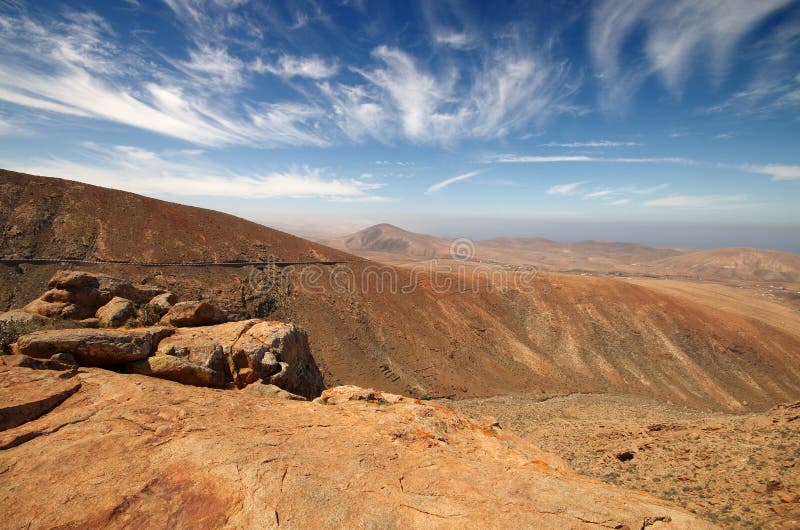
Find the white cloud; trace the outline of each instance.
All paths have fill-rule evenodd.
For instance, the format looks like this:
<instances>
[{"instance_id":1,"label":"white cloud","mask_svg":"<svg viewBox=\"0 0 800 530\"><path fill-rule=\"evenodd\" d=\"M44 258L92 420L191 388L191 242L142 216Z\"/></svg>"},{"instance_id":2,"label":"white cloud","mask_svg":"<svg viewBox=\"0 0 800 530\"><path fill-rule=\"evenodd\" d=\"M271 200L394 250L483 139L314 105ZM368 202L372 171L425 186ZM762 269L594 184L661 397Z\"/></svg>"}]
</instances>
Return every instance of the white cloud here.
<instances>
[{"instance_id":1,"label":"white cloud","mask_svg":"<svg viewBox=\"0 0 800 530\"><path fill-rule=\"evenodd\" d=\"M536 156L504 154L484 158L487 163L551 163L574 162L603 162L607 163L658 164L673 164L694 165L705 164L699 161L677 157L600 157L580 155Z\"/></svg>"},{"instance_id":2,"label":"white cloud","mask_svg":"<svg viewBox=\"0 0 800 530\"><path fill-rule=\"evenodd\" d=\"M234 144L267 147L286 145L328 145L328 141L318 127L318 120L324 113L313 106L289 102L251 105L236 109L230 99L243 82L240 62L223 49L204 45L192 50L187 61L174 61L170 63L176 70L145 59L116 46L114 36L105 21L92 14L72 14L69 20L50 19L40 22L23 17L8 23L0 34L0 45L5 51L0 57L0 99L14 104L62 114L110 121L203 145L218 146ZM197 14L191 4L174 1L175 7L190 18Z\"/></svg>"},{"instance_id":3,"label":"white cloud","mask_svg":"<svg viewBox=\"0 0 800 530\"><path fill-rule=\"evenodd\" d=\"M434 32L433 37L435 43L458 49L464 49L469 48L473 45L474 40L471 36L464 32L459 32L443 30Z\"/></svg>"},{"instance_id":4,"label":"white cloud","mask_svg":"<svg viewBox=\"0 0 800 530\"><path fill-rule=\"evenodd\" d=\"M608 197L609 196L613 193L611 190L597 190L599 191L590 192L583 196L586 198L595 199Z\"/></svg>"},{"instance_id":5,"label":"white cloud","mask_svg":"<svg viewBox=\"0 0 800 530\"><path fill-rule=\"evenodd\" d=\"M218 91L238 89L244 84L243 70L244 66L241 60L230 55L225 48L213 47L203 43L196 49L189 50L189 60L179 62L178 67L195 79L207 81Z\"/></svg>"},{"instance_id":6,"label":"white cloud","mask_svg":"<svg viewBox=\"0 0 800 530\"><path fill-rule=\"evenodd\" d=\"M427 193L433 193L437 192L450 185L454 183L466 180L471 178L481 173L481 171L473 171L450 178L437 183L431 186L427 189Z\"/></svg>"},{"instance_id":7,"label":"white cloud","mask_svg":"<svg viewBox=\"0 0 800 530\"><path fill-rule=\"evenodd\" d=\"M737 195L721 196L717 195L711 196L695 196L680 195L644 201L644 206L667 207L690 208L721 208L742 207L741 203L747 200L747 195Z\"/></svg>"},{"instance_id":8,"label":"white cloud","mask_svg":"<svg viewBox=\"0 0 800 530\"><path fill-rule=\"evenodd\" d=\"M560 195L564 196L573 195L576 193L578 188L588 183L588 181L579 181L570 183L557 185L552 186L546 190L546 193L552 195Z\"/></svg>"},{"instance_id":9,"label":"white cloud","mask_svg":"<svg viewBox=\"0 0 800 530\"><path fill-rule=\"evenodd\" d=\"M710 56L711 73L718 78L724 74L737 44L765 18L787 4L792 0L763 0L755 3L750 0L734 0L716 1L676 0L668 2L657 0L607 0L598 4L592 16L590 35L590 51L598 76L604 86L601 105L608 110L614 110L625 104L645 79L652 74L657 74L668 89L677 94L681 91L693 61L700 55L707 52ZM630 41L631 35L643 29L646 64L642 66L641 61L622 64L623 49Z\"/></svg>"},{"instance_id":10,"label":"white cloud","mask_svg":"<svg viewBox=\"0 0 800 530\"><path fill-rule=\"evenodd\" d=\"M781 165L773 164L766 165L759 165L761 166L751 165L743 166L742 168L748 171L771 176L773 181L796 180L800 179L800 166Z\"/></svg>"},{"instance_id":11,"label":"white cloud","mask_svg":"<svg viewBox=\"0 0 800 530\"><path fill-rule=\"evenodd\" d=\"M626 186L611 188L602 188L582 195L586 199L591 199L603 201L610 205L621 205L631 203L632 197L639 196L650 195L667 187L667 183L649 187Z\"/></svg>"},{"instance_id":12,"label":"white cloud","mask_svg":"<svg viewBox=\"0 0 800 530\"><path fill-rule=\"evenodd\" d=\"M578 87L570 84L568 63L553 61L517 46L480 51L481 63L472 69L461 71L455 68L440 68L434 73L428 70L415 58L398 48L379 46L373 52L372 56L383 64L379 67L354 69L367 83L362 85L322 84L322 91L333 105L339 126L349 137L358 139L369 136L385 142L390 137L402 136L416 143L449 144L462 138L500 138L534 121L542 121L556 114L581 110L565 103ZM378 117L367 121L368 116Z\"/></svg>"},{"instance_id":13,"label":"white cloud","mask_svg":"<svg viewBox=\"0 0 800 530\"><path fill-rule=\"evenodd\" d=\"M640 146L643 144L636 142L603 141L587 141L585 142L571 142L567 143L549 142L550 143L540 144L545 147L568 147L572 148L587 147L617 147Z\"/></svg>"},{"instance_id":14,"label":"white cloud","mask_svg":"<svg viewBox=\"0 0 800 530\"><path fill-rule=\"evenodd\" d=\"M489 159L490 162L503 163L547 163L570 162L586 162L597 161L595 157L583 156L530 156L505 154L507 155L498 155Z\"/></svg>"},{"instance_id":15,"label":"white cloud","mask_svg":"<svg viewBox=\"0 0 800 530\"><path fill-rule=\"evenodd\" d=\"M251 70L261 73L268 72L283 78L302 77L317 80L330 78L336 75L339 69L337 63L329 63L317 56L303 57L292 56L284 54L280 56L277 62L273 64L264 63L259 57L251 66Z\"/></svg>"},{"instance_id":16,"label":"white cloud","mask_svg":"<svg viewBox=\"0 0 800 530\"><path fill-rule=\"evenodd\" d=\"M227 171L203 160L196 152L184 151L158 153L132 146L118 146L108 147L87 143L84 161L79 161L55 158L44 158L31 161L11 163L16 170L28 173L57 177L149 195L207 196L244 198L320 198L339 201L346 200L363 202L388 200L372 193L383 185L352 178L344 178L328 175L326 171L305 166L292 168L285 171L258 172L245 175Z\"/></svg>"}]
</instances>

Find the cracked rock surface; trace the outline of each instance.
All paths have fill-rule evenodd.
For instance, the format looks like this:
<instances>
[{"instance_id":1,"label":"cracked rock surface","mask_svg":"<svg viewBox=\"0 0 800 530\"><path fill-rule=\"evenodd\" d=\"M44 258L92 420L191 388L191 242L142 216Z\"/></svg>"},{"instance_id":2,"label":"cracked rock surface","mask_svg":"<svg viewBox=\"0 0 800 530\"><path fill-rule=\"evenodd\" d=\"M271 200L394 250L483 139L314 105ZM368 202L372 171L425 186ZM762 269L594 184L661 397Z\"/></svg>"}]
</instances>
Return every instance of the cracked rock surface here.
<instances>
[{"instance_id":1,"label":"cracked rock surface","mask_svg":"<svg viewBox=\"0 0 800 530\"><path fill-rule=\"evenodd\" d=\"M490 424L480 425L447 408L413 399L352 387L339 387L326 391L316 403L257 396L244 391L193 387L139 375L119 374L96 368L82 368L72 379L81 387L49 412L0 433L0 506L6 527L209 528L462 528L712 528L710 524L652 496L610 486L566 470L561 460ZM43 372L8 366L0 368L2 381L29 380Z\"/></svg>"}]
</instances>

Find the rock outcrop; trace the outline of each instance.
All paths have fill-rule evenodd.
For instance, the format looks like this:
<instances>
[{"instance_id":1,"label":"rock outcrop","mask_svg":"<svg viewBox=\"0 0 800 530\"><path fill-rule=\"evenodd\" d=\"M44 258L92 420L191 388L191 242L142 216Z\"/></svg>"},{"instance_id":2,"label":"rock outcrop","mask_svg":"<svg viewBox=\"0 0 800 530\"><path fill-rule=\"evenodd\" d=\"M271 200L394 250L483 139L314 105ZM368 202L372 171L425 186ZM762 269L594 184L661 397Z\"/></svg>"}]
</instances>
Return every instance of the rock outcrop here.
<instances>
[{"instance_id":1,"label":"rock outcrop","mask_svg":"<svg viewBox=\"0 0 800 530\"><path fill-rule=\"evenodd\" d=\"M162 327L122 330L100 329L73 329L37 331L20 337L12 348L13 352L37 358L47 358L62 352L71 354L81 366L98 366L109 367L144 359L153 354L156 346L163 338L171 334L173 330Z\"/></svg>"},{"instance_id":2,"label":"rock outcrop","mask_svg":"<svg viewBox=\"0 0 800 530\"><path fill-rule=\"evenodd\" d=\"M260 381L276 385L292 393L314 398L322 391L323 385L321 374L311 354L306 334L292 324L252 319L244 321L207 326L176 329L173 334L160 342L155 356L170 356L182 358L189 362L214 372L239 388Z\"/></svg>"},{"instance_id":3,"label":"rock outcrop","mask_svg":"<svg viewBox=\"0 0 800 530\"><path fill-rule=\"evenodd\" d=\"M188 301L177 303L170 308L161 320L161 324L176 327L184 327L210 325L226 322L228 319L227 313L208 302L202 301Z\"/></svg>"},{"instance_id":4,"label":"rock outcrop","mask_svg":"<svg viewBox=\"0 0 800 530\"><path fill-rule=\"evenodd\" d=\"M24 307L23 311L49 317L56 317L75 320L95 317L96 311L116 297L124 298L136 304L143 304L164 291L160 289L144 286L135 286L127 281L102 274L63 270L57 272L48 283L48 291Z\"/></svg>"},{"instance_id":5,"label":"rock outcrop","mask_svg":"<svg viewBox=\"0 0 800 530\"><path fill-rule=\"evenodd\" d=\"M81 388L48 413L0 433L0 491L6 528L100 527L109 528L420 528L713 528L709 523L652 496L616 488L565 470L560 460L499 429L487 429L448 409L408 398L365 391L375 399L345 399L346 395L360 394L362 389L329 392L328 405L253 396L246 393L185 386L166 381L87 368L73 377ZM0 381L13 380L23 367L0 372Z\"/></svg>"}]
</instances>

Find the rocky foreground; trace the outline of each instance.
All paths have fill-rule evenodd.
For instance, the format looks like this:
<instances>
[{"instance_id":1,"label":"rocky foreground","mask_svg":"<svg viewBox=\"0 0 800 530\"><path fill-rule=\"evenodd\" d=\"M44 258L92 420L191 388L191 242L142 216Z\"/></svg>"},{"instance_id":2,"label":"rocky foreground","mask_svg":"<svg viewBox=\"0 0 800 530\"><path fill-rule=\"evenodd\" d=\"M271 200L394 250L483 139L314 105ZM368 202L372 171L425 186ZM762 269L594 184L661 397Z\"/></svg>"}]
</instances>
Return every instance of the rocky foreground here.
<instances>
[{"instance_id":1,"label":"rocky foreground","mask_svg":"<svg viewBox=\"0 0 800 530\"><path fill-rule=\"evenodd\" d=\"M59 371L10 366L8 355L0 367L0 413L5 420L0 433L0 504L5 528L76 528L80 527L141 528L342 528L451 528L455 527L552 528L707 528L711 525L650 495L619 489L565 470L561 461L488 423L481 426L442 406L353 387L336 387L312 402L257 396L244 390L200 388L133 374L120 374L94 367Z\"/></svg>"},{"instance_id":2,"label":"rocky foreground","mask_svg":"<svg viewBox=\"0 0 800 530\"><path fill-rule=\"evenodd\" d=\"M322 377L311 354L306 333L290 323L252 319L228 322L228 313L205 301L197 300L178 302L174 294L157 288L136 286L126 281L105 275L76 271L58 271L49 282L47 291L23 308L0 315L0 333L7 349L20 356L13 362L23 366L43 366L36 359L69 366L110 368L122 372L153 376L191 385L221 388L242 388L255 383L275 386L288 392L311 398L318 396L323 387Z\"/></svg>"}]
</instances>

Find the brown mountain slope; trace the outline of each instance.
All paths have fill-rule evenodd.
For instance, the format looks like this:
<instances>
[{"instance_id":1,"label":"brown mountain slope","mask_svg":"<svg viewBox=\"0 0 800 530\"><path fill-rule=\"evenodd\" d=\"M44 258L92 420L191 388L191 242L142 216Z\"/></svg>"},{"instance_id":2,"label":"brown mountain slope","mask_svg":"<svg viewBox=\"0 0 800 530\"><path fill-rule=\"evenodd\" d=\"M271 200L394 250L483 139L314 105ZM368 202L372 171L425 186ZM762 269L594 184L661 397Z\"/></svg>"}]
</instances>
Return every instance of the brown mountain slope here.
<instances>
[{"instance_id":1,"label":"brown mountain slope","mask_svg":"<svg viewBox=\"0 0 800 530\"><path fill-rule=\"evenodd\" d=\"M749 248L725 248L691 252L657 261L647 265L664 274L719 279L774 281L783 281L796 282L800 281L800 254Z\"/></svg>"},{"instance_id":2,"label":"brown mountain slope","mask_svg":"<svg viewBox=\"0 0 800 530\"><path fill-rule=\"evenodd\" d=\"M478 242L478 250L481 255L500 262L512 264L531 264L551 268L556 270L577 269L608 271L625 268L636 264L679 255L682 251L669 248L658 248L632 243L591 240L572 243L561 243L539 238L497 238Z\"/></svg>"},{"instance_id":3,"label":"brown mountain slope","mask_svg":"<svg viewBox=\"0 0 800 530\"><path fill-rule=\"evenodd\" d=\"M726 410L761 409L800 397L800 338L766 323L607 278L540 274L521 283L509 271L476 269L425 272L361 262L338 267L297 267L272 275L251 269L97 266L88 269L167 288L185 299L211 298L239 317L274 317L295 322L308 330L312 351L329 385L350 383L417 395L485 396L499 394L552 394L574 392L610 392L637 394L694 406ZM90 240L98 233L119 233L113 225L150 227L150 232L131 230L122 250L144 256L164 256L158 244L170 234L172 248L188 248L202 240L205 225L214 234L228 229L218 223L249 223L227 216L107 190L103 210L91 200L98 191L91 186L71 185L68 199L57 199L65 181L15 175L0 179L4 186L15 185L19 197L52 197L52 201L4 201L0 229L17 253L9 232L19 233L20 249L39 257L76 247L75 241ZM3 308L20 307L40 294L57 266L0 266L0 295ZM262 233L253 228L255 239L268 242L276 256L303 256L304 249L324 257L345 256L340 252L264 228ZM198 214L195 230L184 237L179 227L165 226L172 219L183 219ZM120 215L116 194L141 205ZM224 237L204 239L209 246L220 240L215 256L226 257ZM238 248L242 257L259 256L260 246L249 250L243 239ZM69 213L71 203L76 211L92 209L85 224ZM490 283L467 281L477 272L495 274ZM71 231L57 230L65 221L70 220ZM152 224L138 217L156 217L162 222ZM172 217L154 210L164 208Z\"/></svg>"},{"instance_id":4,"label":"brown mountain slope","mask_svg":"<svg viewBox=\"0 0 800 530\"><path fill-rule=\"evenodd\" d=\"M163 262L203 261L265 260L270 256L280 260L291 261L296 260L353 259L345 253L224 213L157 200L130 193L69 181L0 170L0 217L3 221L0 241L3 257L42 257Z\"/></svg>"}]
</instances>

